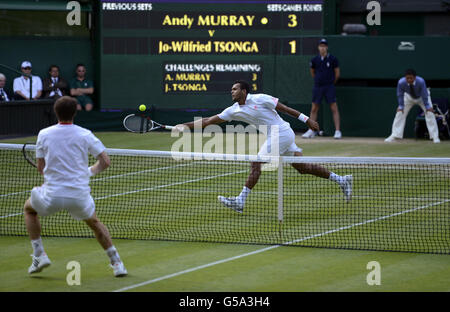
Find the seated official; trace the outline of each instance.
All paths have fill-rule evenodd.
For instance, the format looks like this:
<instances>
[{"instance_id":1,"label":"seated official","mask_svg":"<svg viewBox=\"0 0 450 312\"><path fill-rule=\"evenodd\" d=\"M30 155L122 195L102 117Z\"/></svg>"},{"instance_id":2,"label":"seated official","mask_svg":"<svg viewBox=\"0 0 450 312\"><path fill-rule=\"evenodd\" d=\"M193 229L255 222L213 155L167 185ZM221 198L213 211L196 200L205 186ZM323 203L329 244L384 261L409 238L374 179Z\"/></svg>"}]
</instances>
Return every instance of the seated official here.
<instances>
[{"instance_id":1,"label":"seated official","mask_svg":"<svg viewBox=\"0 0 450 312\"><path fill-rule=\"evenodd\" d=\"M60 97L68 95L68 84L66 80L59 76L59 67L56 65L51 65L49 69L49 77L43 78L43 88L44 98L48 98L57 99Z\"/></svg>"},{"instance_id":2,"label":"seated official","mask_svg":"<svg viewBox=\"0 0 450 312\"><path fill-rule=\"evenodd\" d=\"M90 96L94 93L94 89L93 82L86 78L86 67L82 64L78 64L76 67L76 77L71 80L70 85L70 95L76 97L77 101L78 101L77 110L82 110L91 111L93 108L93 102Z\"/></svg>"},{"instance_id":3,"label":"seated official","mask_svg":"<svg viewBox=\"0 0 450 312\"><path fill-rule=\"evenodd\" d=\"M13 87L14 93L14 99L17 100L31 100L29 99L35 100L40 98L42 94L42 82L40 77L32 75L32 94L30 99L30 80L29 76L31 75L32 67L31 63L27 61L23 61L21 65L21 70L23 75L14 79Z\"/></svg>"},{"instance_id":4,"label":"seated official","mask_svg":"<svg viewBox=\"0 0 450 312\"><path fill-rule=\"evenodd\" d=\"M0 102L7 102L11 100L11 97L4 88L6 84L6 78L4 74L0 73Z\"/></svg>"}]
</instances>

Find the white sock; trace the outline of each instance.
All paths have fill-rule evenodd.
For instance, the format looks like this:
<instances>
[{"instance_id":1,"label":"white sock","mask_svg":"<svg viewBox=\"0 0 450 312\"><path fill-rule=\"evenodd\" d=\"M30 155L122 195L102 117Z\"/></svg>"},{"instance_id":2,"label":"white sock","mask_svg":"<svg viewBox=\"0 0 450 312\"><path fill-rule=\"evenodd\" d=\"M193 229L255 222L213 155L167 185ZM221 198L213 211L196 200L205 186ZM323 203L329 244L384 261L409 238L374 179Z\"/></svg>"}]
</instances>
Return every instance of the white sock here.
<instances>
[{"instance_id":1,"label":"white sock","mask_svg":"<svg viewBox=\"0 0 450 312\"><path fill-rule=\"evenodd\" d=\"M332 172L331 171L329 178L331 180L339 184L341 184L343 180L343 177L336 174Z\"/></svg>"},{"instance_id":2,"label":"white sock","mask_svg":"<svg viewBox=\"0 0 450 312\"><path fill-rule=\"evenodd\" d=\"M117 262L121 262L120 257L115 247L116 246L110 246L106 251L107 254L110 259L112 265L113 264Z\"/></svg>"},{"instance_id":3,"label":"white sock","mask_svg":"<svg viewBox=\"0 0 450 312\"><path fill-rule=\"evenodd\" d=\"M239 199L240 201L245 202L246 198L247 198L251 191L252 190L245 186L244 185L243 189L238 197L238 201Z\"/></svg>"},{"instance_id":4,"label":"white sock","mask_svg":"<svg viewBox=\"0 0 450 312\"><path fill-rule=\"evenodd\" d=\"M44 250L42 240L40 236L39 238L35 240L31 240L31 244L33 249L33 255L37 257L38 257L45 253Z\"/></svg>"}]
</instances>

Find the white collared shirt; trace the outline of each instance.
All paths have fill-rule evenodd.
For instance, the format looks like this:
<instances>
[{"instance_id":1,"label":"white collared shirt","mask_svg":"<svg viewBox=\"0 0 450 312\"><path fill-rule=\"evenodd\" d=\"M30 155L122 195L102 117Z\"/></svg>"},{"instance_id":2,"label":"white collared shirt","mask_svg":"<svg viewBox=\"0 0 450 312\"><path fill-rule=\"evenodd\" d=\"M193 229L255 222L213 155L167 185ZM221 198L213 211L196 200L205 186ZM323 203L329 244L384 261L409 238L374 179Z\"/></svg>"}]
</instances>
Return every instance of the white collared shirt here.
<instances>
[{"instance_id":1,"label":"white collared shirt","mask_svg":"<svg viewBox=\"0 0 450 312\"><path fill-rule=\"evenodd\" d=\"M276 98L266 94L248 94L244 105L241 105L237 102L232 105L219 114L218 117L223 120L229 121L233 120L242 121L255 126L260 130L264 132L264 130L259 126L268 126L268 127L276 125L280 126L280 130L290 128L290 124L281 118L275 109L278 103L278 98Z\"/></svg>"},{"instance_id":2,"label":"white collared shirt","mask_svg":"<svg viewBox=\"0 0 450 312\"><path fill-rule=\"evenodd\" d=\"M26 80L24 76L21 76L14 79L13 88L15 93L18 91L22 92L25 96L29 97L30 91L30 82L29 78L27 79ZM33 74L32 79L32 98L33 98L37 95L38 91L42 91L42 82L39 76L34 76Z\"/></svg>"},{"instance_id":3,"label":"white collared shirt","mask_svg":"<svg viewBox=\"0 0 450 312\"><path fill-rule=\"evenodd\" d=\"M57 77L50 77L52 81L52 87L58 82L59 78ZM56 90L56 92L57 94L62 97L62 94L58 87ZM49 97L53 97L55 95L55 91L51 91L51 94L50 92Z\"/></svg>"}]
</instances>

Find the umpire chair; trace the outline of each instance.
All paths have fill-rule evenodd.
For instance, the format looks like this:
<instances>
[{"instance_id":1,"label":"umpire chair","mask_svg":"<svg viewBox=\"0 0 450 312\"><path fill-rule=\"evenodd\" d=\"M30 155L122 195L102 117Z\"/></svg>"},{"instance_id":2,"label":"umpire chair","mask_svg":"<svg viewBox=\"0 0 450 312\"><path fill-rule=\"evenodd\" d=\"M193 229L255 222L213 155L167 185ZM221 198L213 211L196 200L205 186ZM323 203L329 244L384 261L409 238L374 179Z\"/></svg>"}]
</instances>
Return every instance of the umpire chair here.
<instances>
[{"instance_id":1,"label":"umpire chair","mask_svg":"<svg viewBox=\"0 0 450 312\"><path fill-rule=\"evenodd\" d=\"M439 138L442 140L446 140L450 139L450 128L449 124L450 120L449 106L449 102L447 98L437 98L432 100L433 110L435 115L439 133ZM422 138L429 139L429 135L425 120L424 113L421 109L416 117L415 124L415 133L416 139Z\"/></svg>"}]
</instances>

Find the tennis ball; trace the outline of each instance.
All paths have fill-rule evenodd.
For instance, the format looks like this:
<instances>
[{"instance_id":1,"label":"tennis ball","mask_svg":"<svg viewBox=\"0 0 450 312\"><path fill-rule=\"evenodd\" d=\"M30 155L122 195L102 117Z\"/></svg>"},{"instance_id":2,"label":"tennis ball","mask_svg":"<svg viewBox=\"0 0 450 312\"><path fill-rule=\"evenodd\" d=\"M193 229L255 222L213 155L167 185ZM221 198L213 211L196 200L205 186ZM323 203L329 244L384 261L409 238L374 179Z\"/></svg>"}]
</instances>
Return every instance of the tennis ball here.
<instances>
[{"instance_id":1,"label":"tennis ball","mask_svg":"<svg viewBox=\"0 0 450 312\"><path fill-rule=\"evenodd\" d=\"M141 111L145 111L146 110L146 106L142 104L142 105L139 106L139 110Z\"/></svg>"}]
</instances>

